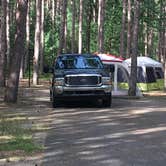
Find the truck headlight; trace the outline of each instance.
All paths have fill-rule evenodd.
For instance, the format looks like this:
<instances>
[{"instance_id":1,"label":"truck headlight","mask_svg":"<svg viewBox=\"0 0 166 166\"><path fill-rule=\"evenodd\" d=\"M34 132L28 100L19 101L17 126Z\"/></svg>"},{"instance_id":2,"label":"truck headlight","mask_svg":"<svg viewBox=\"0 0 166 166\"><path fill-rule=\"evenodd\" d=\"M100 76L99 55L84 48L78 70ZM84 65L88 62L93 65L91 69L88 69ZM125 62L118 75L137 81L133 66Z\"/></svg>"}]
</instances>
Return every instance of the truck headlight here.
<instances>
[{"instance_id":1,"label":"truck headlight","mask_svg":"<svg viewBox=\"0 0 166 166\"><path fill-rule=\"evenodd\" d=\"M54 85L57 86L63 86L64 84L64 79L62 78L56 78L54 81Z\"/></svg>"},{"instance_id":2,"label":"truck headlight","mask_svg":"<svg viewBox=\"0 0 166 166\"><path fill-rule=\"evenodd\" d=\"M102 84L107 85L111 85L112 84L111 79L110 77L102 77Z\"/></svg>"}]
</instances>

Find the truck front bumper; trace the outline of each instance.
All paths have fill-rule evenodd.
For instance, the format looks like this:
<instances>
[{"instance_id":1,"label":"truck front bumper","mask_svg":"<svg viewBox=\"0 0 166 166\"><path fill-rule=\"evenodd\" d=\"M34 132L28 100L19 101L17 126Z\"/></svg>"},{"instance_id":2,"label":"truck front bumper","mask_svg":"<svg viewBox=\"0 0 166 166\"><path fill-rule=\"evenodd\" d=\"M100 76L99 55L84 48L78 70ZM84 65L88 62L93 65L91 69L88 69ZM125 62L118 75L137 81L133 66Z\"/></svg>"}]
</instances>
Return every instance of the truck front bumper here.
<instances>
[{"instance_id":1,"label":"truck front bumper","mask_svg":"<svg viewBox=\"0 0 166 166\"><path fill-rule=\"evenodd\" d=\"M111 94L111 92L112 86L110 85L100 85L102 86L98 86L92 87L94 86L86 87L82 87L78 86L80 87L58 86L54 86L53 89L54 93L54 97L62 98L67 97L97 97L95 98L101 97L105 97Z\"/></svg>"}]
</instances>

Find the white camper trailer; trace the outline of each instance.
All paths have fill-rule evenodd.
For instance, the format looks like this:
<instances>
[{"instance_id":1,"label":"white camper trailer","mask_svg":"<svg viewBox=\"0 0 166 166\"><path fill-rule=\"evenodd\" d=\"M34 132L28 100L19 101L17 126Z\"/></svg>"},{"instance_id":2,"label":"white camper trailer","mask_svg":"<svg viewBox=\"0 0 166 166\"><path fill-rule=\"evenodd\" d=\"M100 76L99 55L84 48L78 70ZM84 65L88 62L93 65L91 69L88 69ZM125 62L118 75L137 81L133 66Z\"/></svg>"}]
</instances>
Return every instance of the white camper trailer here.
<instances>
[{"instance_id":1,"label":"white camper trailer","mask_svg":"<svg viewBox=\"0 0 166 166\"><path fill-rule=\"evenodd\" d=\"M123 62L123 58L114 56L115 55L107 54L97 54L97 56L99 56L103 63L103 64L108 65L114 65L115 71L114 70L112 81L113 79L113 88L112 92L113 96L126 95L128 95L129 81L129 75L128 71L126 67L122 62ZM137 93L137 95L140 96L142 95L139 90L138 88Z\"/></svg>"}]
</instances>

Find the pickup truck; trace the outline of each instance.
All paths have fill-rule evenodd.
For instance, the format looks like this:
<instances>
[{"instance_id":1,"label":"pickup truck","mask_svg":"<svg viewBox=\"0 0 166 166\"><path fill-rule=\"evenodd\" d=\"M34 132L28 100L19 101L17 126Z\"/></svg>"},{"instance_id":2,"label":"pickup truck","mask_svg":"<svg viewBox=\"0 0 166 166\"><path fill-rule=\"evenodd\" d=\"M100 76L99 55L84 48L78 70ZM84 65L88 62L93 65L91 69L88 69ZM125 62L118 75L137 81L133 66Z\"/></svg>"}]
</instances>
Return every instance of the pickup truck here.
<instances>
[{"instance_id":1,"label":"pickup truck","mask_svg":"<svg viewBox=\"0 0 166 166\"><path fill-rule=\"evenodd\" d=\"M67 100L80 100L84 99L93 100L101 100L104 107L109 107L111 106L112 96L111 91L112 87L111 78L111 73L110 69L104 67L99 57L95 55L87 54L62 54L57 57L53 65L53 75L50 90L50 100L52 101L52 105L55 109L60 101Z\"/></svg>"}]
</instances>

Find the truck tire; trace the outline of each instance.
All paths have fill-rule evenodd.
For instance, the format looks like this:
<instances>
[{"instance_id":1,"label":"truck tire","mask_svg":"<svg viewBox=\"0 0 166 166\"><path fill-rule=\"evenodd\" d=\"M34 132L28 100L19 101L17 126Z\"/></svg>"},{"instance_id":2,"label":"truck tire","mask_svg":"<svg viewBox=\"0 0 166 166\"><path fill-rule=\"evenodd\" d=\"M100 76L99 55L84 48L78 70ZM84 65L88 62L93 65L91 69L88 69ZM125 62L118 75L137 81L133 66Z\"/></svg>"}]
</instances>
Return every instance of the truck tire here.
<instances>
[{"instance_id":1,"label":"truck tire","mask_svg":"<svg viewBox=\"0 0 166 166\"><path fill-rule=\"evenodd\" d=\"M110 94L110 96L104 99L103 100L103 107L111 107L112 101L112 96Z\"/></svg>"},{"instance_id":2,"label":"truck tire","mask_svg":"<svg viewBox=\"0 0 166 166\"><path fill-rule=\"evenodd\" d=\"M52 107L55 108L58 106L58 102L56 97L54 96L54 92L51 93L53 93L52 96Z\"/></svg>"}]
</instances>

